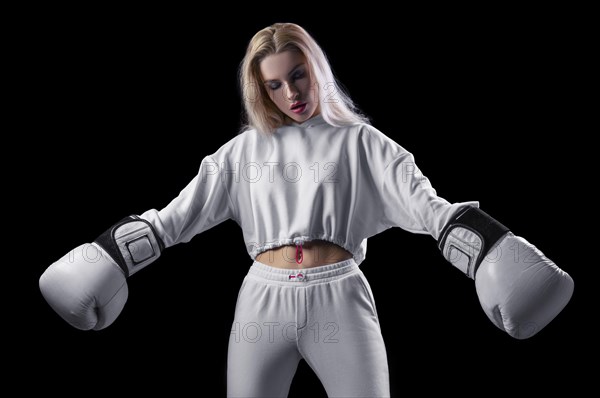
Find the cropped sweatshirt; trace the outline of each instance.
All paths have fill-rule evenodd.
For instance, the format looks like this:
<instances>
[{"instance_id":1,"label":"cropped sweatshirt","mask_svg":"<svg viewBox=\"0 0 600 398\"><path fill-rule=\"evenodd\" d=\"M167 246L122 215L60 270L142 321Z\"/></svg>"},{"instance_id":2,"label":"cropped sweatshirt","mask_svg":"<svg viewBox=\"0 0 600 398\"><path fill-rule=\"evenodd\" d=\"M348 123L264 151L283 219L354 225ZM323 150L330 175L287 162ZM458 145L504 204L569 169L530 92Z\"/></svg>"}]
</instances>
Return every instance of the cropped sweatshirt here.
<instances>
[{"instance_id":1,"label":"cropped sweatshirt","mask_svg":"<svg viewBox=\"0 0 600 398\"><path fill-rule=\"evenodd\" d=\"M295 245L301 249L304 241L323 240L339 245L351 253L358 265L365 259L368 238L392 227L398 227L414 233L429 234L437 240L444 226L461 207L468 205L479 207L479 202L450 203L439 196L415 163L413 155L393 140L369 124L336 127L329 125L319 114L304 122L281 127L268 136L251 129L239 134L202 159L198 174L163 210L150 209L139 216L150 222L166 247L189 241L195 236L231 218L241 227L248 254L253 260L262 252L285 245Z\"/></svg>"}]
</instances>

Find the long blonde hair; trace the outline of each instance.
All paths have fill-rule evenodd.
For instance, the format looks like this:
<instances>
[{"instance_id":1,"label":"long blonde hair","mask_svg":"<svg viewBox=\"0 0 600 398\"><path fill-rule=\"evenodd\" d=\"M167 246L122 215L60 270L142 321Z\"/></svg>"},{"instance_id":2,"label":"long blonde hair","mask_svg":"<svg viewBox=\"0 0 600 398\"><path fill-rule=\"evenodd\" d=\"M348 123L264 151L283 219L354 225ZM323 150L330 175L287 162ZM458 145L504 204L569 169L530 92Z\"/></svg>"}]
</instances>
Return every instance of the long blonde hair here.
<instances>
[{"instance_id":1,"label":"long blonde hair","mask_svg":"<svg viewBox=\"0 0 600 398\"><path fill-rule=\"evenodd\" d=\"M309 66L309 71L318 86L321 114L326 122L335 126L353 125L359 123L368 123L368 118L360 113L351 99L336 79L324 52L308 32L298 25L291 23L276 23L257 32L249 43L245 56L241 63L239 70L239 80L246 119L243 129L254 128L260 133L269 134L282 125L289 124L291 119L281 112L271 100L263 83L260 68L261 61L270 55L288 51L298 51L304 55Z\"/></svg>"}]
</instances>

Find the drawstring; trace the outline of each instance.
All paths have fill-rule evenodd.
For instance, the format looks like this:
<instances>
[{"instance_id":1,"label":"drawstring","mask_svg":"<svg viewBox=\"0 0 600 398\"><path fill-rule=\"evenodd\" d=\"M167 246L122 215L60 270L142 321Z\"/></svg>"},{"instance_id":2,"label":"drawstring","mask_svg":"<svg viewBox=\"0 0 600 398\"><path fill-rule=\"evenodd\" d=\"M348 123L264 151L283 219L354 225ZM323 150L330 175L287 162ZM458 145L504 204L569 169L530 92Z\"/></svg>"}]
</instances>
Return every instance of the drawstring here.
<instances>
[{"instance_id":1,"label":"drawstring","mask_svg":"<svg viewBox=\"0 0 600 398\"><path fill-rule=\"evenodd\" d=\"M304 279L304 274L300 272L294 275L294 274L289 275L288 279L291 280L299 281L303 281Z\"/></svg>"},{"instance_id":2,"label":"drawstring","mask_svg":"<svg viewBox=\"0 0 600 398\"><path fill-rule=\"evenodd\" d=\"M294 241L296 245L296 254L295 259L297 264L301 264L303 261L303 252L302 248L303 240L302 238L295 238Z\"/></svg>"}]
</instances>

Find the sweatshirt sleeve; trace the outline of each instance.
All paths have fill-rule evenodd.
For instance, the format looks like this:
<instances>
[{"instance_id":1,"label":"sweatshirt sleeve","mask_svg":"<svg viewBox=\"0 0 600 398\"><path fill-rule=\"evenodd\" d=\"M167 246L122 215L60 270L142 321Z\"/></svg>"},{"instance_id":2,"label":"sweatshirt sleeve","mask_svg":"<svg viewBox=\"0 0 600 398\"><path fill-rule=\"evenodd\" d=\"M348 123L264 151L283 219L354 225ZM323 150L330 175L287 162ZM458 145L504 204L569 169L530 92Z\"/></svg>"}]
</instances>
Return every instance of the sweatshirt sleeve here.
<instances>
[{"instance_id":1,"label":"sweatshirt sleeve","mask_svg":"<svg viewBox=\"0 0 600 398\"><path fill-rule=\"evenodd\" d=\"M467 202L450 203L438 195L428 179L419 169L411 153L405 151L390 161L384 169L383 177L382 198L385 215L390 224L414 233L431 234L436 241L444 227L456 212L461 208L468 205L479 207L479 203L475 201Z\"/></svg>"},{"instance_id":2,"label":"sweatshirt sleeve","mask_svg":"<svg viewBox=\"0 0 600 398\"><path fill-rule=\"evenodd\" d=\"M372 126L368 126L368 155L372 177L378 187L379 198L382 208L383 224L389 227L399 227L410 232L430 235L437 240L445 225L460 208L468 205L480 207L477 201L452 203L439 196L427 177L423 175L416 163L413 155L393 140Z\"/></svg>"},{"instance_id":3,"label":"sweatshirt sleeve","mask_svg":"<svg viewBox=\"0 0 600 398\"><path fill-rule=\"evenodd\" d=\"M163 242L166 248L182 242L189 242L195 235L203 232L233 217L233 209L227 188L220 176L218 163L210 156L206 156L202 161L198 173L184 189L162 210L151 209L143 213L140 217L150 222Z\"/></svg>"}]
</instances>

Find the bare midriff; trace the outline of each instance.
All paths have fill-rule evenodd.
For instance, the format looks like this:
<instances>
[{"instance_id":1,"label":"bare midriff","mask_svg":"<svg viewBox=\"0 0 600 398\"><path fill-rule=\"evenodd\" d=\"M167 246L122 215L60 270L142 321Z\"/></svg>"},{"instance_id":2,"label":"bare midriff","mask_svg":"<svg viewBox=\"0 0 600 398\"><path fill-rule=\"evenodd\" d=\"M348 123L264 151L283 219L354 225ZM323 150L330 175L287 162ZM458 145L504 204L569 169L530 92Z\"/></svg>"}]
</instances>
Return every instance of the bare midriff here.
<instances>
[{"instance_id":1,"label":"bare midriff","mask_svg":"<svg viewBox=\"0 0 600 398\"><path fill-rule=\"evenodd\" d=\"M296 245L286 245L260 253L256 258L256 261L273 267L289 269L296 269L309 268L331 264L353 258L352 254L340 246L333 243L321 240L306 241L301 247L302 258L300 263L297 262L296 254L299 250Z\"/></svg>"}]
</instances>

